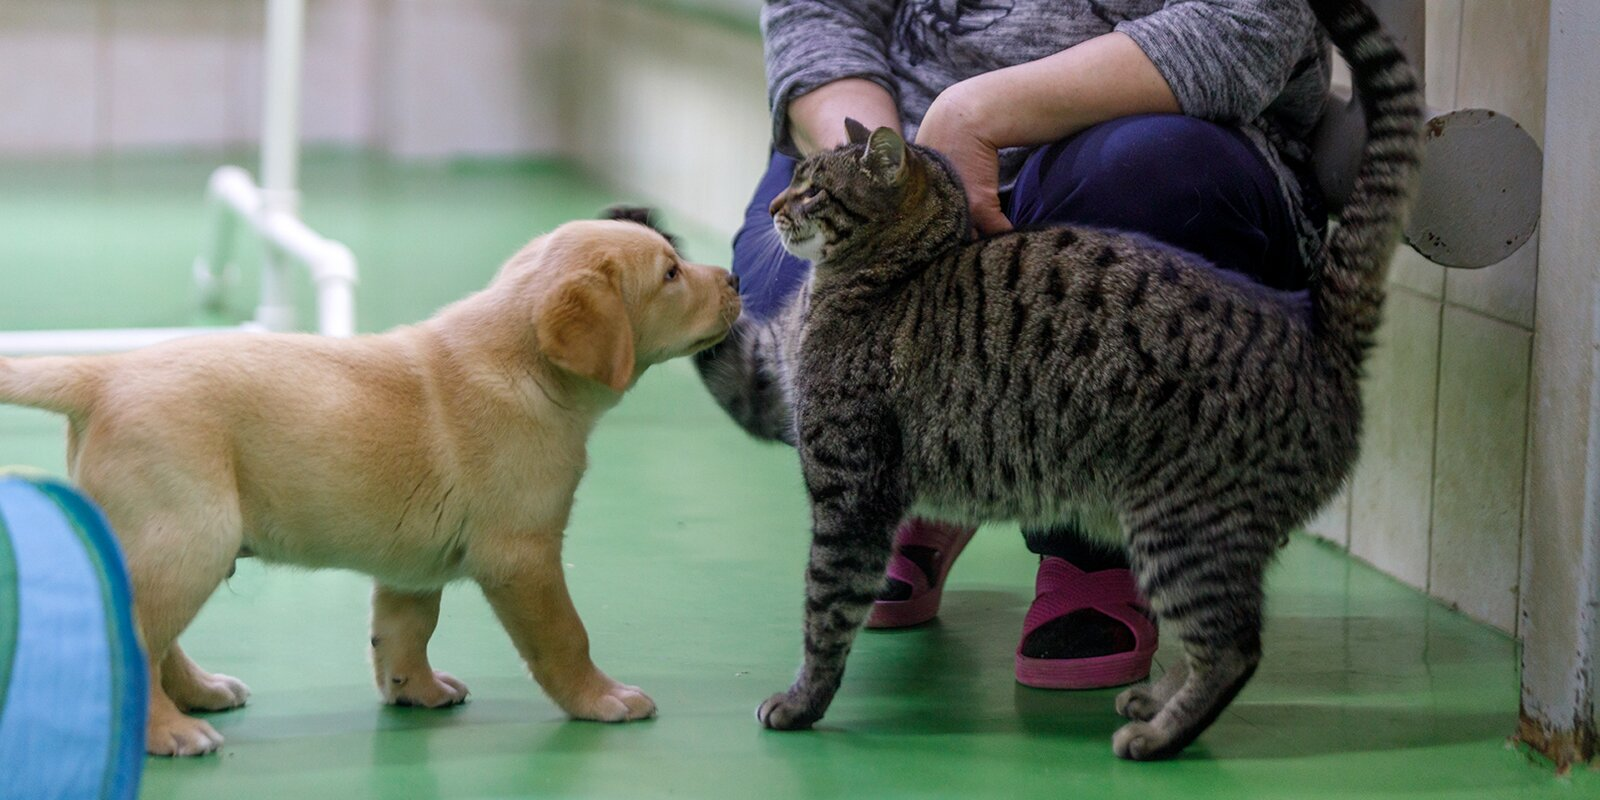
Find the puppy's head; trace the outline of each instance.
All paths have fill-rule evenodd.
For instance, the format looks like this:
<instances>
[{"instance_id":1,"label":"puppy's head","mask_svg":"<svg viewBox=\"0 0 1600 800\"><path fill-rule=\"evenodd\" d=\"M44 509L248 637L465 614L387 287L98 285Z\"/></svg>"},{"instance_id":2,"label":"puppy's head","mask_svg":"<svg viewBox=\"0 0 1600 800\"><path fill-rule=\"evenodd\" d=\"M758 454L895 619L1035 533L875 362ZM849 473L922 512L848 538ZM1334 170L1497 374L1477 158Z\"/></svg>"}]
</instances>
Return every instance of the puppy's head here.
<instances>
[{"instance_id":1,"label":"puppy's head","mask_svg":"<svg viewBox=\"0 0 1600 800\"><path fill-rule=\"evenodd\" d=\"M686 262L666 237L638 219L614 219L570 222L534 242L508 264L533 297L537 343L543 355L560 368L622 392L645 367L673 358L687 355L721 341L741 311L735 280L723 269Z\"/></svg>"}]
</instances>

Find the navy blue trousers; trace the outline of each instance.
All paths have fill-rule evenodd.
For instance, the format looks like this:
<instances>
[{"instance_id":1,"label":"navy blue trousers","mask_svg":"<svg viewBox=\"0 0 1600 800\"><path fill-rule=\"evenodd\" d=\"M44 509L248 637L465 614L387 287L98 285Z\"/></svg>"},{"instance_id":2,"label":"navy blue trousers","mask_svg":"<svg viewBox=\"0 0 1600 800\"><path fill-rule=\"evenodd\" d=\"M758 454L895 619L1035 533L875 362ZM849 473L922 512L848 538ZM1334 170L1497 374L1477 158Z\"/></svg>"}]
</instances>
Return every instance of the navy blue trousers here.
<instances>
[{"instance_id":1,"label":"navy blue trousers","mask_svg":"<svg viewBox=\"0 0 1600 800\"><path fill-rule=\"evenodd\" d=\"M1237 130L1183 115L1155 114L1122 118L1096 125L1064 140L1038 148L1025 162L1008 194L1000 199L1008 217L1017 228L1075 224L1130 231L1197 254L1220 268L1238 272L1277 289L1303 289L1308 271L1300 254L1297 229L1274 172L1251 142ZM783 250L766 211L771 200L789 184L796 161L775 152L747 210L744 224L734 238L732 271L739 276L745 312L759 319L771 315L796 291L811 266ZM1062 531L1028 532L1029 547L1035 552L1066 557L1083 569L1093 569L1101 554L1082 551L1092 545Z\"/></svg>"}]
</instances>

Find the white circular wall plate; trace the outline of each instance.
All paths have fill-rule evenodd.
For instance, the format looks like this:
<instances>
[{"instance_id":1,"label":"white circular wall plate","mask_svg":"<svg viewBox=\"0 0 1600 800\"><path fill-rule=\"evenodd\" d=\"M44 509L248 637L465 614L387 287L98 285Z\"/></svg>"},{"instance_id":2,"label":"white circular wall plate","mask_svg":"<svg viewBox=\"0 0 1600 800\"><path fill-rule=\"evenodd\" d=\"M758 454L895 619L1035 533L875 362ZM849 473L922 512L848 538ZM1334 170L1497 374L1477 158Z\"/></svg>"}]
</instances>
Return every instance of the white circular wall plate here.
<instances>
[{"instance_id":1,"label":"white circular wall plate","mask_svg":"<svg viewBox=\"0 0 1600 800\"><path fill-rule=\"evenodd\" d=\"M1425 125L1420 185L1405 233L1408 242L1429 260L1449 267L1480 268L1502 261L1524 244L1535 233L1540 213L1542 177L1542 151L1531 135L1510 117L1487 109L1463 109L1436 116Z\"/></svg>"}]
</instances>

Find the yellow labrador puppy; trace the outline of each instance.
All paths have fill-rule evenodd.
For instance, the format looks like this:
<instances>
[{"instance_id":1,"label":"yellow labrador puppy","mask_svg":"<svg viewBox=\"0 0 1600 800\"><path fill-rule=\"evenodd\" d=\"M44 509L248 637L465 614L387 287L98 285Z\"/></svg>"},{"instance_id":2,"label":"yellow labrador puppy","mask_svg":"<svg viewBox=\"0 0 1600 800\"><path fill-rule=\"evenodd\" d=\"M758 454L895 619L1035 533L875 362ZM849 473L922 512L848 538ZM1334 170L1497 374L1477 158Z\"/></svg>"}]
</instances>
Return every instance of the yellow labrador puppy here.
<instances>
[{"instance_id":1,"label":"yellow labrador puppy","mask_svg":"<svg viewBox=\"0 0 1600 800\"><path fill-rule=\"evenodd\" d=\"M202 670L178 647L177 639L241 553L303 566L352 569L374 576L372 655L377 686L388 703L436 707L462 702L467 687L430 664L426 646L437 622L441 587L462 577L477 581L543 690L572 717L613 722L651 717L655 704L644 692L609 678L590 661L587 636L564 583L560 549L575 489L586 466L586 439L597 420L650 365L697 351L722 339L741 308L732 278L719 269L684 262L665 236L636 221L571 222L528 244L505 264L488 288L444 309L424 324L342 341L306 335L250 334L189 338L121 355L0 360L0 401L54 410L67 416L70 474L106 511L124 547L151 674L147 751L156 755L192 755L215 751L223 740L211 725L184 712L240 707L249 693L240 680Z\"/></svg>"}]
</instances>

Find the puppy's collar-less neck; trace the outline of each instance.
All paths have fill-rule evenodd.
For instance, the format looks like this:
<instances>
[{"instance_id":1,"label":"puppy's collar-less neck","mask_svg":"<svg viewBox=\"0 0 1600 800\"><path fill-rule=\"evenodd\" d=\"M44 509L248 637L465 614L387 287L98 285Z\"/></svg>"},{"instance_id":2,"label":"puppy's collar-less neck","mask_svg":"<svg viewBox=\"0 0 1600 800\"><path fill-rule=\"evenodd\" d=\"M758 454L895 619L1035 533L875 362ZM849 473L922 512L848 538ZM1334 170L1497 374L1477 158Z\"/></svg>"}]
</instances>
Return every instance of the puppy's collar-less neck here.
<instances>
[{"instance_id":1,"label":"puppy's collar-less neck","mask_svg":"<svg viewBox=\"0 0 1600 800\"><path fill-rule=\"evenodd\" d=\"M553 405L569 413L596 416L619 403L623 393L591 379L574 374L552 363L540 354L537 366L529 371L529 378L542 396ZM642 370L635 369L635 381Z\"/></svg>"}]
</instances>

